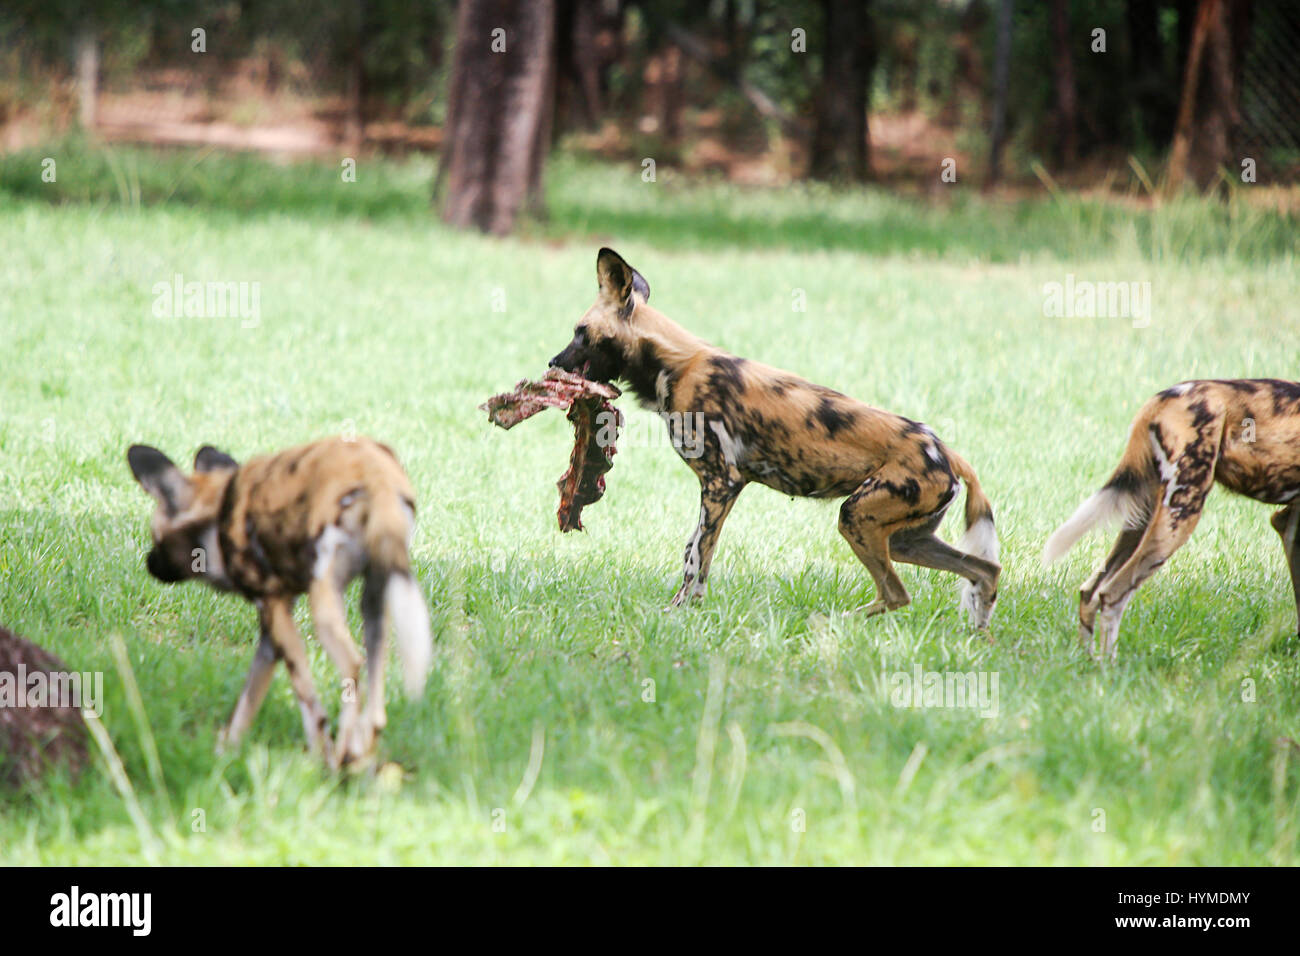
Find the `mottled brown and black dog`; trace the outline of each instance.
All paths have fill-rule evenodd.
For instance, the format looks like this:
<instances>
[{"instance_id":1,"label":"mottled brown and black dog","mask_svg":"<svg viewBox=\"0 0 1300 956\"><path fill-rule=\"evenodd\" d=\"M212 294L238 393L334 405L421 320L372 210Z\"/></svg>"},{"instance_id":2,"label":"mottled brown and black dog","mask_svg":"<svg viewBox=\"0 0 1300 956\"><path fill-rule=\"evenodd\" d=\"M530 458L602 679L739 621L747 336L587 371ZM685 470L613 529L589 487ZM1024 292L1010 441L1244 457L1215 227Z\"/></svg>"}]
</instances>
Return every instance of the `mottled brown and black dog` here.
<instances>
[{"instance_id":1,"label":"mottled brown and black dog","mask_svg":"<svg viewBox=\"0 0 1300 956\"><path fill-rule=\"evenodd\" d=\"M241 464L209 445L198 450L192 475L186 477L163 453L149 446L132 445L127 457L134 476L158 503L151 525L153 545L146 562L151 575L166 583L198 578L219 589L237 591L258 607L262 633L249 676L221 741L227 746L237 743L263 703L277 659L285 662L299 704L309 744L336 767L369 757L386 722L384 703L385 609L393 621L408 694L420 693L432 656L428 611L410 570L408 546L414 518L414 493L391 449L364 437L327 439ZM330 741L327 715L315 693L305 647L293 620L293 606L302 593L308 594L317 638L338 667L344 683L336 744ZM361 657L348 629L342 596L348 582L365 574L362 597L368 684L364 714L359 705Z\"/></svg>"},{"instance_id":2,"label":"mottled brown and black dog","mask_svg":"<svg viewBox=\"0 0 1300 956\"><path fill-rule=\"evenodd\" d=\"M673 446L697 475L701 486L700 523L686 545L684 577L672 605L703 595L719 532L739 493L752 481L790 495L847 499L840 508L839 529L875 581L876 599L864 609L869 615L905 606L911 600L891 561L897 560L956 573L967 581L962 600L977 628L987 627L995 603L1000 569L991 506L969 464L945 446L928 427L774 368L734 356L705 343L648 305L649 284L614 251L602 248L597 256L598 298L577 324L572 342L549 363L603 382L618 380L628 384L643 403L675 421L700 421L704 432L698 455L687 454L675 435ZM967 484L966 515L967 535L958 549L947 544L934 533L959 490L959 478Z\"/></svg>"},{"instance_id":3,"label":"mottled brown and black dog","mask_svg":"<svg viewBox=\"0 0 1300 956\"><path fill-rule=\"evenodd\" d=\"M1135 590L1187 540L1199 520L1208 493L1216 480L1232 491L1269 504L1286 506L1272 516L1272 525L1282 537L1300 617L1300 549L1296 546L1300 513L1300 383L1261 379L1187 381L1159 393L1144 405L1132 423L1127 446L1117 469L1100 491L1083 503L1069 520L1051 536L1044 549L1044 560L1050 563L1065 554L1093 525L1122 521L1123 528L1109 556L1080 589L1080 639L1091 652L1109 656L1114 659L1121 617Z\"/></svg>"}]
</instances>

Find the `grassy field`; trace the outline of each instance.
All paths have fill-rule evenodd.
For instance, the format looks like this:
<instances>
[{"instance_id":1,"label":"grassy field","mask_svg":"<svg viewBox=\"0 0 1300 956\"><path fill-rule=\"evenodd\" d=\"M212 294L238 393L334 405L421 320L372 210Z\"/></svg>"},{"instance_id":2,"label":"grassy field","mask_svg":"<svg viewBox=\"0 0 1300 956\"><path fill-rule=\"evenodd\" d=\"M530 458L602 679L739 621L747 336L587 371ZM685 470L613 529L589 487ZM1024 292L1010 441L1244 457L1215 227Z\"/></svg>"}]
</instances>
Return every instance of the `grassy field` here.
<instances>
[{"instance_id":1,"label":"grassy field","mask_svg":"<svg viewBox=\"0 0 1300 956\"><path fill-rule=\"evenodd\" d=\"M1300 750L1300 675L1291 587L1266 507L1216 491L1195 537L1131 602L1114 667L1091 664L1074 644L1076 588L1110 543L1096 536L1049 570L1037 561L1044 537L1111 472L1135 410L1154 390L1193 376L1300 376L1295 220L1246 206L1180 202L1151 212L1072 199L1001 205L964 195L930 207L875 191L753 192L718 184L642 183L639 171L560 160L550 174L551 217L507 242L447 231L428 212L429 163L362 163L357 184L342 184L335 165L280 167L222 155L101 153L73 145L0 160L0 622L51 649L75 669L105 672L105 726L131 783L118 788L104 768L0 799L0 863L449 863L1294 864L1300 861ZM609 243L648 276L657 306L706 338L928 423L974 463L997 510L1006 568L991 643L964 627L952 577L903 565L913 605L872 621L845 614L871 598L870 579L836 532L836 507L751 488L740 500L722 536L708 598L696 608L664 614L698 510L696 482L629 399L619 403L633 423L585 532L561 536L553 517L572 432L556 412L501 433L474 407L487 396L543 369L595 295L594 255ZM421 700L404 700L392 679L384 755L405 773L333 779L305 754L297 709L282 671L242 753L217 758L213 748L253 656L255 613L238 598L155 583L143 569L151 506L126 469L125 447L144 440L186 462L206 442L242 457L347 430L374 435L397 448L421 499L414 559L435 620L435 670ZM1045 317L1043 285L1075 280L1150 282L1152 319ZM155 317L152 288L174 279L260 283L260 319ZM997 675L997 716L968 709L893 706L891 675L916 669ZM317 687L334 697L334 669L310 641ZM58 158L58 183L39 181L41 156ZM130 708L129 676L141 688L143 719Z\"/></svg>"}]
</instances>

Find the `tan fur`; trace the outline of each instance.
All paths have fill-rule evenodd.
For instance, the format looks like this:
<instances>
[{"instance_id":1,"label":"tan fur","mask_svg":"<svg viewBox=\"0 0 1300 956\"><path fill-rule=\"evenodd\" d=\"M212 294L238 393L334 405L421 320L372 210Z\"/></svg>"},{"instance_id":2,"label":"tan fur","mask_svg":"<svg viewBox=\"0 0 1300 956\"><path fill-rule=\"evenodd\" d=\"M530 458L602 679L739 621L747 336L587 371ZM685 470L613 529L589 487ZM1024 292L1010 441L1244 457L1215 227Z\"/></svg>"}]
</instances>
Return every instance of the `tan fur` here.
<instances>
[{"instance_id":1,"label":"tan fur","mask_svg":"<svg viewBox=\"0 0 1300 956\"><path fill-rule=\"evenodd\" d=\"M239 464L211 448L200 450L193 475L184 476L156 450L136 446L130 456L138 480L159 502L151 524L154 548L149 561L151 572L169 582L197 576L218 588L237 591L258 606L262 637L249 677L222 740L226 744L236 743L252 721L265 696L276 659L284 659L299 702L309 743L337 764L368 758L385 722L382 685L385 589L395 578L411 589L408 543L415 498L410 482L390 449L368 438L329 438ZM314 692L303 642L293 622L292 606L303 593L308 594L317 637L338 668L343 684L337 749L329 738L326 714ZM359 574L366 575L363 604L370 675L368 705L363 716L359 683L362 659L349 632L342 598L347 583ZM424 660L408 676L408 685L422 684ZM427 614L415 627L427 627Z\"/></svg>"},{"instance_id":2,"label":"tan fur","mask_svg":"<svg viewBox=\"0 0 1300 956\"><path fill-rule=\"evenodd\" d=\"M933 534L956 492L958 476L968 483L967 519L987 521L988 550L996 551L991 508L969 464L953 454L928 427L762 363L734 356L694 336L648 303L648 282L607 248L597 256L599 296L577 324L573 341L551 363L602 380L627 381L642 402L679 421L705 421L704 453L695 458L679 452L702 484L700 524L686 547L684 580L673 605L702 595L717 537L738 493L749 483L761 483L786 494L822 498L847 498L840 511L840 531L876 581L877 599L866 610L871 613L903 606L911 599L892 568L891 558L951 571L974 583L979 594L971 604L978 626L985 626L995 599L999 568L993 555L963 554Z\"/></svg>"},{"instance_id":3,"label":"tan fur","mask_svg":"<svg viewBox=\"0 0 1300 956\"><path fill-rule=\"evenodd\" d=\"M1232 491L1266 503L1285 505L1272 519L1283 539L1300 616L1300 566L1294 529L1300 491L1300 384L1277 380L1210 380L1186 382L1158 394L1145 404L1134 419L1120 464L1104 487L1049 540L1044 553L1049 560L1062 555L1090 527L1117 516L1126 524L1109 555L1080 591L1080 639L1093 651L1099 637L1101 655L1114 657L1122 613L1138 587L1188 539L1200 518L1208 492L1216 481Z\"/></svg>"}]
</instances>

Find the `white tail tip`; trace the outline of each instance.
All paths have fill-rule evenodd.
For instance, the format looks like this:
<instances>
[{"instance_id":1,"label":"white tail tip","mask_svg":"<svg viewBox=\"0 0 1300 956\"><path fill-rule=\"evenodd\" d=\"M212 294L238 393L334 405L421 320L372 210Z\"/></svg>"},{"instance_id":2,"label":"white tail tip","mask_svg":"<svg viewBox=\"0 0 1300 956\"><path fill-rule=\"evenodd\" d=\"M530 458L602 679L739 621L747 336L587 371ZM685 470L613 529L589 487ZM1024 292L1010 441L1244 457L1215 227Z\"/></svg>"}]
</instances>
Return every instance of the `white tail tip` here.
<instances>
[{"instance_id":1,"label":"white tail tip","mask_svg":"<svg viewBox=\"0 0 1300 956\"><path fill-rule=\"evenodd\" d=\"M1045 565L1053 563L1069 551L1079 539L1096 525L1113 525L1121 522L1128 526L1137 526L1141 519L1142 506L1140 501L1132 494L1112 488L1104 488L1081 504L1071 517L1048 538L1042 553L1042 560Z\"/></svg>"},{"instance_id":2,"label":"white tail tip","mask_svg":"<svg viewBox=\"0 0 1300 956\"><path fill-rule=\"evenodd\" d=\"M432 638L427 607L413 576L399 572L390 575L385 587L385 601L394 631L403 673L403 683L406 696L414 698L421 694L432 663Z\"/></svg>"},{"instance_id":3,"label":"white tail tip","mask_svg":"<svg viewBox=\"0 0 1300 956\"><path fill-rule=\"evenodd\" d=\"M967 529L956 547L963 552L994 562L998 561L999 551L999 542L992 517L985 515L978 520Z\"/></svg>"},{"instance_id":4,"label":"white tail tip","mask_svg":"<svg viewBox=\"0 0 1300 956\"><path fill-rule=\"evenodd\" d=\"M992 516L984 515L967 529L957 546L962 552L990 561L998 562L1000 546ZM992 606L986 604L974 583L963 579L960 592L960 605L965 611L974 625L981 628L987 628L992 611Z\"/></svg>"}]
</instances>

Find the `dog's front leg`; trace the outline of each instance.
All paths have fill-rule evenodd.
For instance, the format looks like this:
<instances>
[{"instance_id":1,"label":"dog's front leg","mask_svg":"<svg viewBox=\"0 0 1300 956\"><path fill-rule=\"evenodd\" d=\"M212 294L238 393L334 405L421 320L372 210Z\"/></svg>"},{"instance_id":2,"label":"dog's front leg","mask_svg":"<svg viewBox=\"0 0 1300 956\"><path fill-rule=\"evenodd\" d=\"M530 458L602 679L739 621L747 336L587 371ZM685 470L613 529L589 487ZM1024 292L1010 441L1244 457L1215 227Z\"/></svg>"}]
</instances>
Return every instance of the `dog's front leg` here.
<instances>
[{"instance_id":1,"label":"dog's front leg","mask_svg":"<svg viewBox=\"0 0 1300 956\"><path fill-rule=\"evenodd\" d=\"M1273 514L1271 524L1281 537L1290 572L1297 609L1297 632L1300 633L1300 505L1293 504Z\"/></svg>"},{"instance_id":2,"label":"dog's front leg","mask_svg":"<svg viewBox=\"0 0 1300 956\"><path fill-rule=\"evenodd\" d=\"M228 725L220 732L217 749L219 753L236 748L264 701L280 653L271 634L267 614L259 607L261 622L261 636L247 680Z\"/></svg>"},{"instance_id":3,"label":"dog's front leg","mask_svg":"<svg viewBox=\"0 0 1300 956\"><path fill-rule=\"evenodd\" d=\"M701 505L699 522L685 549L683 582L671 602L671 607L677 607L689 600L698 599L704 595L711 561L721 528L744 484L736 475L723 477L701 478Z\"/></svg>"},{"instance_id":4,"label":"dog's front leg","mask_svg":"<svg viewBox=\"0 0 1300 956\"><path fill-rule=\"evenodd\" d=\"M296 597L271 597L264 600L263 611L267 628L288 670L292 686L298 701L309 748L323 756L328 763L333 763L333 747L328 728L328 717L316 694L305 645L293 619L293 605Z\"/></svg>"}]
</instances>

